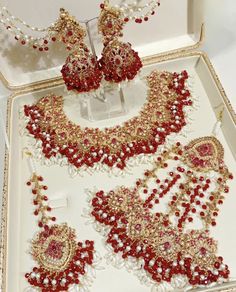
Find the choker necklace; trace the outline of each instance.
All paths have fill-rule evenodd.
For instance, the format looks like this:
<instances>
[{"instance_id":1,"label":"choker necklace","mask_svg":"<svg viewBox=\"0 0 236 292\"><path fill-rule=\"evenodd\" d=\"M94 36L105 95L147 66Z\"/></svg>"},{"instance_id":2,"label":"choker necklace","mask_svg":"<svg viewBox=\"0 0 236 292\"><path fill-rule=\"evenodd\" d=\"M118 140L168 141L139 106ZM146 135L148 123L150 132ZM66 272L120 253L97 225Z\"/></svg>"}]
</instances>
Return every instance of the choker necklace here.
<instances>
[{"instance_id":1,"label":"choker necklace","mask_svg":"<svg viewBox=\"0 0 236 292\"><path fill-rule=\"evenodd\" d=\"M209 226L215 226L220 206L223 202L224 197L229 191L227 181L234 178L224 163L224 150L220 142L215 137L204 137L194 140L185 146L178 143L171 148L165 151L158 157L152 170L147 170L143 179L137 180L135 187L131 189L122 187L107 193L100 191L92 195L90 216L94 218L95 225L103 225L106 236L106 243L112 247L113 252L122 257L126 264L132 258L137 261L138 269L142 271L139 278L148 277L152 284L168 283L177 285L179 276L181 285L201 286L205 286L228 279L230 273L227 265L223 264L223 258L217 255L217 242L209 236ZM203 224L203 229L187 229L195 220ZM167 212L161 212L159 204L161 200L168 200ZM168 163L174 170L169 171ZM128 263L129 268L133 265ZM114 254L110 256L114 258Z\"/></svg>"},{"instance_id":2,"label":"choker necklace","mask_svg":"<svg viewBox=\"0 0 236 292\"><path fill-rule=\"evenodd\" d=\"M101 130L97 128L84 128L71 122L67 117L63 109L63 98L52 94L42 98L34 105L25 105L24 109L27 125L26 124L27 133L34 137L38 143L38 148L42 150L43 155L46 159L55 161L60 158L66 158L68 164L74 166L77 170L83 166L87 168L92 168L95 164L100 163L111 168L125 169L128 160L132 157L142 154L148 155L157 152L159 146L164 144L168 136L173 133L179 133L186 124L186 119L184 111L185 106L192 106L191 96L186 84L189 77L186 70L179 74L175 73L153 71L147 78L148 88L148 94L147 101L144 105L138 116L134 117L127 121L121 126L112 127Z\"/></svg>"},{"instance_id":3,"label":"choker necklace","mask_svg":"<svg viewBox=\"0 0 236 292\"><path fill-rule=\"evenodd\" d=\"M82 280L81 278L86 276L87 266L95 267L96 263L96 256L94 248L94 242L87 240L84 243L76 241L76 235L75 230L68 226L66 223L62 224L52 224L49 222L55 222L56 218L48 215L52 209L47 205L48 197L43 194L47 189L47 186L42 185L43 178L34 173L31 179L26 184L32 188L32 193L34 198L33 203L35 207L34 215L39 217L38 226L41 230L36 234L31 243L31 255L38 265L33 268L32 272L26 274L25 276L30 285L41 289L40 291L45 292L68 291L69 288L77 285L82 286Z\"/></svg>"}]
</instances>

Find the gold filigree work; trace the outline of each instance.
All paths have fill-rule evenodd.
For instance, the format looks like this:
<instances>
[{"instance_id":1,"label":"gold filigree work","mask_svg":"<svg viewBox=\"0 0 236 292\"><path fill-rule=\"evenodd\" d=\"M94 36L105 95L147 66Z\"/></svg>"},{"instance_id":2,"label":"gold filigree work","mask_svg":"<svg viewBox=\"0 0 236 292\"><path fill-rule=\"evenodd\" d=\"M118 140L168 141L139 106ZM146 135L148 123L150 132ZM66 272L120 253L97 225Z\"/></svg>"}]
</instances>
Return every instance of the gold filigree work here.
<instances>
[{"instance_id":1,"label":"gold filigree work","mask_svg":"<svg viewBox=\"0 0 236 292\"><path fill-rule=\"evenodd\" d=\"M58 153L67 157L69 162L78 168L85 164L90 167L99 162L106 164L110 167L115 166L122 169L126 166L126 162L129 158L143 153L148 154L155 153L160 145L164 144L166 137L172 133L177 133L186 125L184 107L191 104L190 95L185 83L188 78L186 70L180 74L174 73L153 71L147 78L148 86L148 97L138 116L126 121L123 125L109 128L103 130L96 128L84 128L70 121L65 114L63 107L63 98L54 95L50 95L42 98L33 106L25 106L25 115L30 118L27 127L28 131L38 140L42 141L43 154L48 158L54 156Z\"/></svg>"}]
</instances>

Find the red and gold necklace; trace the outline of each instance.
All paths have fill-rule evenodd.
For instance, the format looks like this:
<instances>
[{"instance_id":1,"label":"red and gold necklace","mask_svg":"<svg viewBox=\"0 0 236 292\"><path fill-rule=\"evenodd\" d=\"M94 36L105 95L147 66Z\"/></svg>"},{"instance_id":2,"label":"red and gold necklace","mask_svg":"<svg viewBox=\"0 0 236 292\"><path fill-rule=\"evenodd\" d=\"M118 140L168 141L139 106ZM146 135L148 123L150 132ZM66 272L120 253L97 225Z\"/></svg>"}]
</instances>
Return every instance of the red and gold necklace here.
<instances>
[{"instance_id":1,"label":"red and gold necklace","mask_svg":"<svg viewBox=\"0 0 236 292\"><path fill-rule=\"evenodd\" d=\"M61 96L49 95L40 99L36 104L30 106L26 105L24 109L24 113L27 120L26 128L28 133L40 142L40 147L46 159L63 157L67 158L68 164L74 166L77 170L83 166L91 168L98 162L111 168L125 169L128 159L143 154L153 154L158 150L159 146L164 144L168 136L173 133L179 133L186 124L186 119L184 111L185 106L191 106L192 104L190 93L187 87L188 74L185 70L181 74L174 73L153 71L147 78L148 86L149 87L147 101L144 105L139 115L127 121L121 126L112 127L101 130L97 128L84 128L71 122L67 117L63 109L63 99Z\"/></svg>"},{"instance_id":2,"label":"red and gold necklace","mask_svg":"<svg viewBox=\"0 0 236 292\"><path fill-rule=\"evenodd\" d=\"M217 242L209 236L209 226L215 226L220 206L223 202L224 196L230 191L226 181L234 178L224 163L224 151L220 142L214 137L203 137L192 141L186 147L178 143L164 152L158 157L152 170L147 170L143 179L137 180L135 187L131 189L124 187L106 193L102 191L97 192L92 198L90 215L94 218L94 223L103 225L107 244L111 246L114 253L118 254L126 261L131 258L135 259L141 263L139 267L155 284L166 283L172 283L177 276L187 279L184 284L192 286L205 286L228 279L230 273L227 265L223 264L223 258L217 255ZM195 220L203 224L203 229L187 229ZM163 199L167 199L167 212L162 212L159 203ZM174 170L169 171L170 165Z\"/></svg>"}]
</instances>

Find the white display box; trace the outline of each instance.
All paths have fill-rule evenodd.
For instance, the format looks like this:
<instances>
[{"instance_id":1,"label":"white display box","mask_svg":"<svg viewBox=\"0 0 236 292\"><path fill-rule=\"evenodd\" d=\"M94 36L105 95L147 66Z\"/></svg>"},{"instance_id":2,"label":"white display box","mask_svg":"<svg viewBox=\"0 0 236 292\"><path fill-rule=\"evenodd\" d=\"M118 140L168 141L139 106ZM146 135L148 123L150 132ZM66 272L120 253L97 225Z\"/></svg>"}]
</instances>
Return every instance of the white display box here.
<instances>
[{"instance_id":1,"label":"white display box","mask_svg":"<svg viewBox=\"0 0 236 292\"><path fill-rule=\"evenodd\" d=\"M75 107L69 107L65 109L69 117L83 126L94 127L105 127L119 124L137 114L145 100L145 89L142 78L154 69L180 72L187 69L193 80L193 92L197 99L196 108L191 114L192 122L189 126L188 137L180 136L180 140L185 143L198 137L211 135L219 113L223 110L222 124L218 137L225 149L225 162L236 178L236 171L236 116L227 98L219 80L206 54L195 50L199 44L193 36L199 35L203 17L201 7L203 1L165 0L159 11L158 28L152 22L156 24L158 20L152 19L149 25L138 26L137 46L144 58L144 67L139 78L126 89L125 93L126 103L129 110L125 116L95 123L84 120L76 114ZM3 195L1 260L2 264L2 292L25 292L28 286L24 276L26 272L30 271L34 263L28 252L29 248L29 242L36 230L36 220L32 213L32 199L28 188L25 183L31 175L26 158L23 153L27 144L27 138L20 135L20 122L19 112L25 104L31 104L40 98L51 92L62 95L66 98L70 96L59 78L54 78L58 72L56 68L37 70L31 69L26 72L18 79L14 77L15 70L24 70L20 66L16 69L1 59L5 73L5 84L17 90L8 99L8 112L7 127L10 143L9 151L5 161L5 183ZM48 194L51 199L66 198L68 202L68 206L53 211L59 223L66 222L76 230L80 241L87 239L94 240L96 249L102 256L106 254L101 235L94 230L92 226L86 224L87 219L82 216L84 209L88 209L86 189L103 189L107 191L121 185L132 187L137 179L142 176L144 169L151 168L151 164L135 166L130 173L125 176L112 176L104 172L96 172L92 175L86 174L72 178L68 174L67 167L54 166L46 167L37 162L37 172L45 178L45 183L49 186ZM218 225L211 230L211 234L219 243L219 254L223 256L231 271L231 280L224 285L194 290L198 291L236 291L236 237L231 235L236 234L236 226L233 222L236 199L234 195L235 185L233 180L230 184L230 192L227 196L218 218ZM124 269L116 269L106 263L104 257L101 264L105 268L99 271L90 289L93 292L146 292L150 291L150 287L143 286L135 276ZM184 9L181 14L185 17L182 24L182 18L177 22L178 9ZM155 38L152 34L160 29L159 38ZM136 99L128 98L135 93ZM143 37L139 36L143 28ZM152 38L147 42L148 37Z\"/></svg>"},{"instance_id":2,"label":"white display box","mask_svg":"<svg viewBox=\"0 0 236 292\"><path fill-rule=\"evenodd\" d=\"M179 0L178 2L173 0L165 0L157 11L157 15L151 17L149 21L140 25L133 22L128 23L125 27L124 32L124 41L130 41L142 57L148 56L159 53L195 45L199 38L199 35L203 21L203 9L204 1L190 0ZM0 36L1 45L0 54L0 77L7 87L16 90L30 84L37 85L47 83L49 79L60 80L60 69L66 58L67 53L63 46L59 44L50 47L48 53L41 53L32 49L28 49L17 42L11 34L7 31L2 30ZM60 7L63 7L80 20L84 21L98 16L99 10L100 0L85 1L80 2L59 0L55 2L43 0L36 4L29 0L23 0L19 2L13 0L3 1L14 15L18 16L37 27L46 27L51 23L57 19ZM97 30L96 20L90 23L91 31L98 57L102 49L102 42ZM111 2L117 4L121 2L117 0Z\"/></svg>"}]
</instances>

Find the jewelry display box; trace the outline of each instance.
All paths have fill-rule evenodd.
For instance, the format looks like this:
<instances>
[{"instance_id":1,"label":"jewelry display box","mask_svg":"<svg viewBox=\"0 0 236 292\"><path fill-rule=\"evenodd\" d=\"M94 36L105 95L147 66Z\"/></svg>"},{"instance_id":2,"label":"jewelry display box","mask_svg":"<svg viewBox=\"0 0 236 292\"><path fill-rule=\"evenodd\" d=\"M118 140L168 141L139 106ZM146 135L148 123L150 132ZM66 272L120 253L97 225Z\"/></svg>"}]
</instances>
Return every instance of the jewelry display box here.
<instances>
[{"instance_id":1,"label":"jewelry display box","mask_svg":"<svg viewBox=\"0 0 236 292\"><path fill-rule=\"evenodd\" d=\"M156 14L145 24L128 24L125 28L124 39L132 43L143 59L144 66L139 76L128 84L123 84L126 112L122 115L109 119L93 121L81 117L80 96L66 90L60 75L60 69L66 57L66 52L58 45L43 54L17 44L8 32L1 31L0 77L2 82L12 93L7 97L7 122L6 129L10 144L9 151L6 150L4 186L2 203L1 244L1 292L30 292L29 286L24 276L35 265L29 253L30 240L37 227L32 205L32 197L26 184L31 175L27 156L28 146L28 138L22 135L22 118L20 114L25 104L31 104L50 93L64 96L66 101L64 110L68 118L82 126L103 128L120 124L137 115L145 101L146 95L144 77L154 69L158 70L176 72L187 70L191 77L192 93L194 100L193 110L189 113L188 125L181 133L173 137L173 141L187 142L195 138L211 135L214 127L218 126L217 135L225 150L225 163L236 178L236 116L216 74L209 58L205 52L199 51L204 38L204 1L194 0L163 0ZM148 292L153 288L142 284L134 274L127 271L125 267L118 269L107 263L105 256L107 252L103 242L103 237L86 221L90 220L81 215L89 208L87 200L87 190L102 189L108 191L120 185L132 187L145 170L153 165L149 162L129 168L127 174L112 175L104 171L85 172L73 176L66 166L62 167L56 164L51 166L43 165L40 161L36 161L37 173L43 176L48 189L47 193L51 203L55 208L54 213L60 223L66 222L75 229L79 240L94 240L96 248L101 257L101 270L96 271L96 276L92 284L87 283L90 292ZM236 291L236 232L235 215L236 198L234 194L236 190L234 181L229 183L230 191L220 212L217 226L210 229L212 237L218 241L218 252L229 266L231 272L230 282L203 288L193 289L193 291ZM30 8L33 2L25 0L18 3L13 3L9 8L15 15L24 16L28 22L43 27L57 17L60 6L66 8L79 19L89 19L99 14L99 1L80 3L73 1L61 1L57 2L41 1L37 9ZM96 30L96 21L91 23L91 32L98 55L101 50L101 41ZM28 7L34 16L24 8ZM43 16L39 11L44 11ZM185 291L184 288L177 291Z\"/></svg>"}]
</instances>

